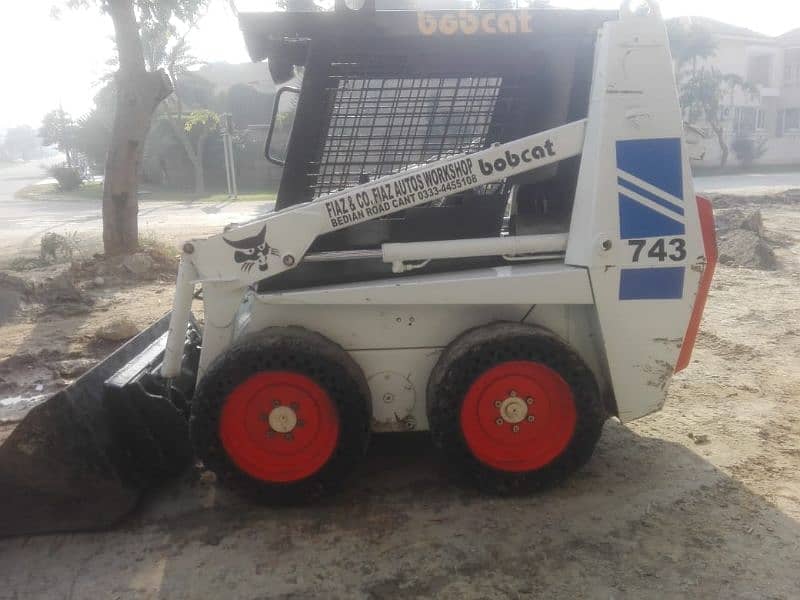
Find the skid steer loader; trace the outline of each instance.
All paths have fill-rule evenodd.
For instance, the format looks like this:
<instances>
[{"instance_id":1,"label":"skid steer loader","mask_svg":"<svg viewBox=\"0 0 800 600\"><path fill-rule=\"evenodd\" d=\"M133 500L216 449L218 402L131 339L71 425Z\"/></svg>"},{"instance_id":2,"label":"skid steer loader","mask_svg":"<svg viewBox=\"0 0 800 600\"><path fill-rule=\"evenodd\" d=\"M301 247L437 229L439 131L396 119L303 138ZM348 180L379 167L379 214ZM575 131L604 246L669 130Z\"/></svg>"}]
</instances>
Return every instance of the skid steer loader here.
<instances>
[{"instance_id":1,"label":"skid steer loader","mask_svg":"<svg viewBox=\"0 0 800 600\"><path fill-rule=\"evenodd\" d=\"M283 168L275 212L183 246L172 312L67 389L33 410L0 449L1 534L94 528L111 524L134 507L143 490L181 471L194 455L226 483L268 502L303 502L334 491L364 455L371 432L429 430L454 470L489 492L505 494L532 491L562 479L588 461L607 417L630 421L662 407L671 375L688 364L716 260L713 218L709 203L694 194L665 27L653 2L614 11L539 10L376 12L372 0L357 11L341 6L329 13L240 14L240 23L253 60L265 60L279 88L265 155ZM205 312L202 333L191 315L192 297L201 285Z\"/></svg>"}]
</instances>

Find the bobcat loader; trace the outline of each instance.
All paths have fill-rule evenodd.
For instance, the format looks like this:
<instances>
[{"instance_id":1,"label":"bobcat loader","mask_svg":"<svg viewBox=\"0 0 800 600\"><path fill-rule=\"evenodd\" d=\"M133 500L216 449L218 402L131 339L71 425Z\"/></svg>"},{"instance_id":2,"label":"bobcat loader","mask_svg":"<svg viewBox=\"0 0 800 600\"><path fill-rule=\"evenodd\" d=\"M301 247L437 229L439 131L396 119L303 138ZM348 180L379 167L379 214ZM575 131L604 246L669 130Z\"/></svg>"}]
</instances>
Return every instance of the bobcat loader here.
<instances>
[{"instance_id":1,"label":"bobcat loader","mask_svg":"<svg viewBox=\"0 0 800 600\"><path fill-rule=\"evenodd\" d=\"M0 449L0 535L86 529L111 525L135 506L143 491L179 473L196 457L221 480L265 502L301 502L333 492L365 454L371 432L429 431L452 469L489 492L507 494L539 489L570 475L590 458L607 417L630 421L662 408L672 374L688 365L716 260L713 217L709 203L694 192L665 26L654 3L612 12L547 9L481 11L381 12L369 1L358 11L341 6L329 13L240 14L240 23L253 61L267 60L272 78L279 84L265 156L283 167L275 212L183 245L172 311L65 390L33 409ZM192 298L202 289L203 331L191 315Z\"/></svg>"}]
</instances>

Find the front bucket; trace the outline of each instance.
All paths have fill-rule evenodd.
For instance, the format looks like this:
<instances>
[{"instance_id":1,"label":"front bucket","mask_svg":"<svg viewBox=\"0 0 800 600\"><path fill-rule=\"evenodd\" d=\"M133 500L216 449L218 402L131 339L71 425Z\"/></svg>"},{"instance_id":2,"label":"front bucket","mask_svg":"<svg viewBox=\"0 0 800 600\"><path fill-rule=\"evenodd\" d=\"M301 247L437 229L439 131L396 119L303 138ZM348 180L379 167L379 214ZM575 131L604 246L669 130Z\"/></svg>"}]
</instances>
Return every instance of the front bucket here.
<instances>
[{"instance_id":1,"label":"front bucket","mask_svg":"<svg viewBox=\"0 0 800 600\"><path fill-rule=\"evenodd\" d=\"M186 467L192 456L186 419L168 399L169 392L160 394L154 373L161 361L169 320L168 313L85 374L73 384L32 409L0 447L0 537L27 534L97 529L111 525L133 509L146 489Z\"/></svg>"}]
</instances>

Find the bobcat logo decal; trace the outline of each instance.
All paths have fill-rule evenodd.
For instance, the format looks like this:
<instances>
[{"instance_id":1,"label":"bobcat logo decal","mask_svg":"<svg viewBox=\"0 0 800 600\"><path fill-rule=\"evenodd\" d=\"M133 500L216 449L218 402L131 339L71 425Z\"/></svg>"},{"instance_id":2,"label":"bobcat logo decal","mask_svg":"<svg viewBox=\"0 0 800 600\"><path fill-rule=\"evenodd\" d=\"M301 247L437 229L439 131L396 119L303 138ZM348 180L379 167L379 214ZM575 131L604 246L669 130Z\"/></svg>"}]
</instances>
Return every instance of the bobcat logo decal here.
<instances>
[{"instance_id":1,"label":"bobcat logo decal","mask_svg":"<svg viewBox=\"0 0 800 600\"><path fill-rule=\"evenodd\" d=\"M234 259L237 264L241 264L241 269L248 273L257 265L260 272L268 270L268 255L280 256L280 251L272 247L266 242L266 225L264 225L259 233L253 236L239 240L230 240L223 238L227 244L236 249L234 255Z\"/></svg>"}]
</instances>

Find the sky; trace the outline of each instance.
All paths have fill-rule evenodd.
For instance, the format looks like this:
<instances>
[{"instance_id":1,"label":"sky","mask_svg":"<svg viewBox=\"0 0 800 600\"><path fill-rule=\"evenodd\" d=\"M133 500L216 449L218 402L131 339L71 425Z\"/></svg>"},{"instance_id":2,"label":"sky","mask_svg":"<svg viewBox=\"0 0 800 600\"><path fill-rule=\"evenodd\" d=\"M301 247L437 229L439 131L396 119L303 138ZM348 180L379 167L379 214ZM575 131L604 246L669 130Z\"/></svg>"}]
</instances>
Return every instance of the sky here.
<instances>
[{"instance_id":1,"label":"sky","mask_svg":"<svg viewBox=\"0 0 800 600\"><path fill-rule=\"evenodd\" d=\"M99 79L110 70L107 63L114 53L110 20L95 9L62 10L58 20L51 16L51 7L64 2L56 0L5 1L0 24L0 130L22 124L37 126L46 112L60 105L73 116L79 116L91 108ZM795 0L762 0L755 2L736 0L663 0L660 4L664 18L688 15L709 17L771 35L777 35L800 26L800 3ZM210 9L189 38L194 56L205 61L249 62L237 23L227 1L212 0ZM612 9L619 7L619 0L554 0L552 5L583 9L597 8ZM272 0L235 0L239 10L272 10Z\"/></svg>"}]
</instances>

